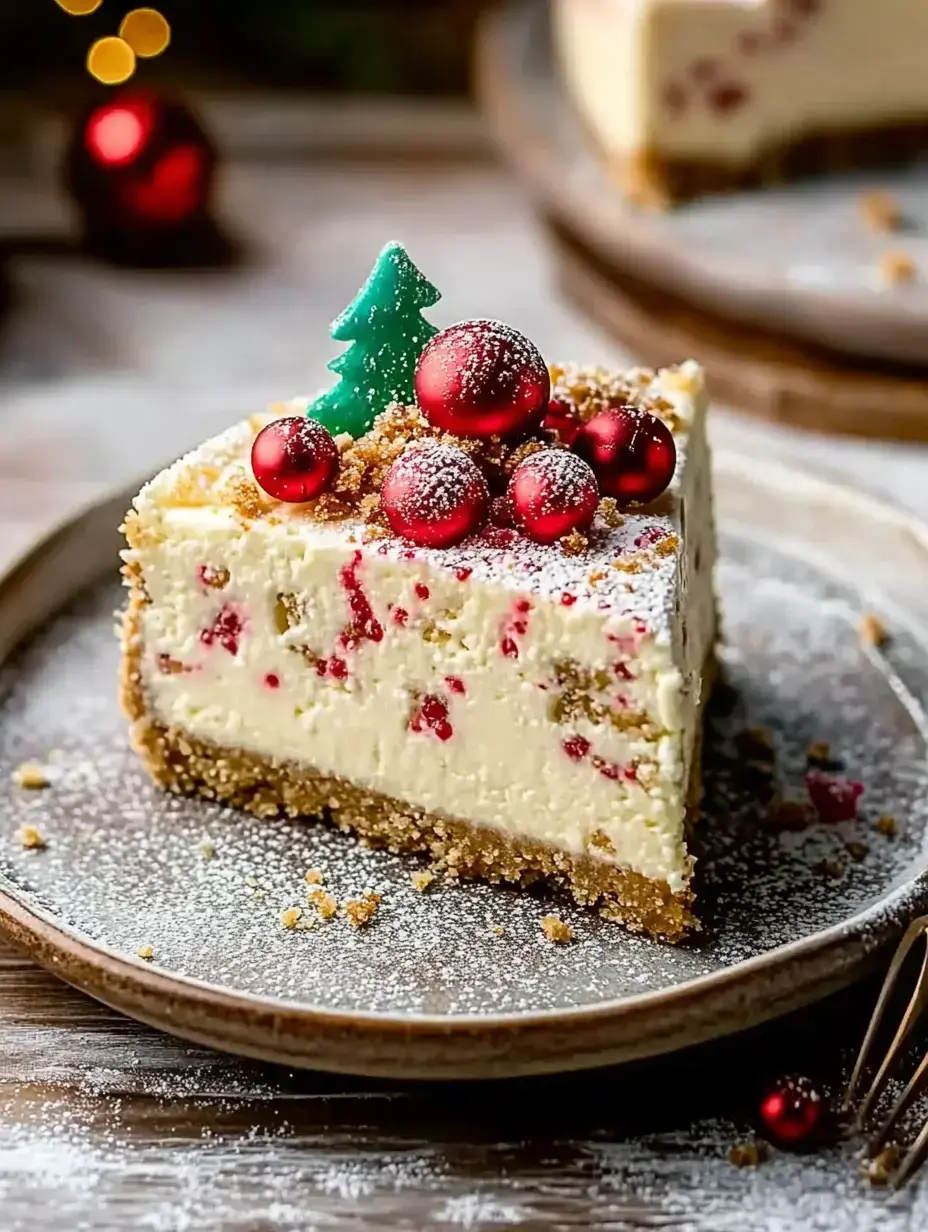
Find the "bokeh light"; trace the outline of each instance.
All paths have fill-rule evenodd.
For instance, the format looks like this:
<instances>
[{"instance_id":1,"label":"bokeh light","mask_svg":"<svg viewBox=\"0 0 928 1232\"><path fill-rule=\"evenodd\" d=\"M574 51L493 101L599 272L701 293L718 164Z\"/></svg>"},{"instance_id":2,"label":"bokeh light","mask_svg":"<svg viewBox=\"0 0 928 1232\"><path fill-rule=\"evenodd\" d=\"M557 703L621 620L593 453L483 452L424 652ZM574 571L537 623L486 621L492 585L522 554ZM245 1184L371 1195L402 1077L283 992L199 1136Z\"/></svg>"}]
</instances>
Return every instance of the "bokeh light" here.
<instances>
[{"instance_id":1,"label":"bokeh light","mask_svg":"<svg viewBox=\"0 0 928 1232\"><path fill-rule=\"evenodd\" d=\"M58 5L69 14L74 15L87 15L92 13L102 5L102 0L57 0Z\"/></svg>"},{"instance_id":2,"label":"bokeh light","mask_svg":"<svg viewBox=\"0 0 928 1232\"><path fill-rule=\"evenodd\" d=\"M88 53L87 67L92 76L102 83L108 85L115 85L123 83L131 77L135 70L136 62L135 53L126 41L119 37L111 36L102 38L95 42Z\"/></svg>"},{"instance_id":3,"label":"bokeh light","mask_svg":"<svg viewBox=\"0 0 928 1232\"><path fill-rule=\"evenodd\" d=\"M119 30L120 35L139 57L146 58L157 56L165 50L170 42L171 33L169 23L158 11L150 8L140 8L132 11L125 16Z\"/></svg>"}]
</instances>

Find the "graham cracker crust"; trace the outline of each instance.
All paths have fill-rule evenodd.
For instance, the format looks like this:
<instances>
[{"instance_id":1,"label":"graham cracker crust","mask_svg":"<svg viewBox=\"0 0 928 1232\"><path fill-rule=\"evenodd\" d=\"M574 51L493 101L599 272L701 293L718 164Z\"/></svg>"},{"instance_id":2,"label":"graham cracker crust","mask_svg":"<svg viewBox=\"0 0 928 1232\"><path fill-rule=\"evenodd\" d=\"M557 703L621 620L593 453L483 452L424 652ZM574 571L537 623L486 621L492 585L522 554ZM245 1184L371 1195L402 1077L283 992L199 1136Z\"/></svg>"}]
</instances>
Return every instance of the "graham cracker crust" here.
<instances>
[{"instance_id":1,"label":"graham cracker crust","mask_svg":"<svg viewBox=\"0 0 928 1232\"><path fill-rule=\"evenodd\" d=\"M653 148L645 148L626 158L608 157L609 168L631 201L641 205L663 208L702 196L756 187L766 187L805 177L873 167L905 165L928 152L928 116L918 116L878 126L827 130L809 133L793 141L771 145L760 152L750 163L741 165L706 159L682 159Z\"/></svg>"},{"instance_id":2,"label":"graham cracker crust","mask_svg":"<svg viewBox=\"0 0 928 1232\"><path fill-rule=\"evenodd\" d=\"M148 713L141 677L142 640L139 615L148 601L136 569L126 570L132 585L122 627L121 702L130 722L130 740L157 784L180 794L196 795L246 810L257 816L317 817L391 851L423 853L452 876L480 877L493 883L504 881L525 885L543 879L564 888L582 905L596 907L604 918L674 943L699 925L691 910L694 897L691 887L674 894L666 883L588 856L572 856L541 843L505 836L490 828L471 825L433 813L300 764L278 761L236 749L225 749L155 722ZM695 820L701 793L701 764L697 747L688 796L690 821ZM703 692L703 705L710 692L712 657Z\"/></svg>"}]
</instances>

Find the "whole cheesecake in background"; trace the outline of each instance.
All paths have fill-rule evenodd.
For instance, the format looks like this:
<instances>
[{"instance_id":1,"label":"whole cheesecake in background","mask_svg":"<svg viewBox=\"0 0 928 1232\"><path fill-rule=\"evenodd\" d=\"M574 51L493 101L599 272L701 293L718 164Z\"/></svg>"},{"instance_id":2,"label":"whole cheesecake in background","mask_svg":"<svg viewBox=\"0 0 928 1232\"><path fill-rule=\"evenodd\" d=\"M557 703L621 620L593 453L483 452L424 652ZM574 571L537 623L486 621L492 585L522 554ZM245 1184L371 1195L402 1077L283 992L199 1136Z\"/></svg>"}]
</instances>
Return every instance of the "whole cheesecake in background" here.
<instances>
[{"instance_id":1,"label":"whole cheesecake in background","mask_svg":"<svg viewBox=\"0 0 928 1232\"><path fill-rule=\"evenodd\" d=\"M924 71L928 37L928 6L912 0L553 0L558 58L574 102L628 196L641 204L667 204L710 193L754 185L767 185L802 175L883 164L914 158L928 150L928 74Z\"/></svg>"},{"instance_id":2,"label":"whole cheesecake in background","mask_svg":"<svg viewBox=\"0 0 928 1232\"><path fill-rule=\"evenodd\" d=\"M536 348L508 326L482 320L420 334L418 378L432 421L414 401L390 400L356 436L336 432L337 474L320 424L306 418L306 398L244 421L169 467L141 490L126 520L125 572L131 595L123 626L123 699L135 745L158 784L267 814L319 817L396 850L420 852L451 873L518 882L548 878L615 921L675 941L694 923L689 829L698 795L700 734L715 657L714 534L702 371L693 361L665 371L539 368ZM357 339L410 295L434 303L434 287L408 280L405 253L386 249L390 304L370 282L334 332ZM304 466L313 500L287 503L268 494L277 454L284 469ZM315 402L359 420L358 404L344 410L352 388L367 400L377 381L354 352L363 383ZM519 427L503 438L479 430L500 418L504 400ZM385 380L409 380L395 356ZM633 489L651 502L630 504ZM268 432L283 446L267 451Z\"/></svg>"}]
</instances>

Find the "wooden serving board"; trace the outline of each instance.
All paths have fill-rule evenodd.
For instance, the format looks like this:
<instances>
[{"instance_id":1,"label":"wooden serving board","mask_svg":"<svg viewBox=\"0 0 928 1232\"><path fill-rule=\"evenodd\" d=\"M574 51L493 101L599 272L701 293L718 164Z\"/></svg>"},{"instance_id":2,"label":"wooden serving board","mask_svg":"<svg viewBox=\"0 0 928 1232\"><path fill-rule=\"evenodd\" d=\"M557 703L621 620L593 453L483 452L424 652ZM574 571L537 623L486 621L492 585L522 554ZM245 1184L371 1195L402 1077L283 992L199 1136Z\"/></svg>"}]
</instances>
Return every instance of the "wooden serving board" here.
<instances>
[{"instance_id":1,"label":"wooden serving board","mask_svg":"<svg viewBox=\"0 0 928 1232\"><path fill-rule=\"evenodd\" d=\"M565 295L644 363L658 367L693 355L708 371L714 396L721 402L758 416L794 426L870 438L928 440L928 374L902 367L873 367L836 357L814 346L746 327L738 328L652 286L618 274L562 229L552 226L559 280Z\"/></svg>"},{"instance_id":2,"label":"wooden serving board","mask_svg":"<svg viewBox=\"0 0 928 1232\"><path fill-rule=\"evenodd\" d=\"M544 8L527 0L515 0L484 23L478 57L478 90L496 139L543 214L572 236L614 274L671 297L675 305L688 305L693 318L711 317L719 323L718 341L725 356L724 335L732 337L736 358L742 350L740 331L752 330L749 349L784 353L784 371L803 367L808 347L814 351L812 385L831 365L839 372L848 364L874 378L872 394L863 390L858 399L866 412L885 407L882 364L920 369L909 381L928 380L928 176L925 167L850 176L827 176L777 189L728 194L695 202L661 215L631 207L609 177L602 158L581 123L558 76ZM905 234L879 234L867 228L860 214L860 195L876 188L892 191L908 219ZM782 395L773 391L766 404L792 404L791 420L829 428L844 424L843 398L828 408L820 425L816 414L801 409L811 398L794 394L799 376L790 376ZM906 252L925 273L910 284L886 285L880 272L881 258L892 249ZM905 436L928 436L928 426L913 426L926 415L923 395L903 415ZM839 376L825 380L825 403L832 402ZM875 434L899 435L898 425L891 423Z\"/></svg>"}]
</instances>

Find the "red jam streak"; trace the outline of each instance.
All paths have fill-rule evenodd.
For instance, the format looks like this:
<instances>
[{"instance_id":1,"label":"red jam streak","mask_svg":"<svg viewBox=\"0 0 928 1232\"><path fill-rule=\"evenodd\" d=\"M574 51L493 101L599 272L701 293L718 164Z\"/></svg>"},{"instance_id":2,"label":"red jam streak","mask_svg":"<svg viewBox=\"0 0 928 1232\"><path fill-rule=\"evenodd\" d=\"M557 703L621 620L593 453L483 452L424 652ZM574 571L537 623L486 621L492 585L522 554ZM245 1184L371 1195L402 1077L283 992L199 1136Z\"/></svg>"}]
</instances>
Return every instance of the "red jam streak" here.
<instances>
[{"instance_id":1,"label":"red jam streak","mask_svg":"<svg viewBox=\"0 0 928 1232\"><path fill-rule=\"evenodd\" d=\"M560 602L562 606L569 607L576 603L576 596L568 592L563 592L560 597Z\"/></svg>"},{"instance_id":2,"label":"red jam streak","mask_svg":"<svg viewBox=\"0 0 928 1232\"><path fill-rule=\"evenodd\" d=\"M448 707L446 702L434 693L422 696L409 722L409 729L416 733L432 733L442 742L448 741L453 735L453 728L448 719Z\"/></svg>"},{"instance_id":3,"label":"red jam streak","mask_svg":"<svg viewBox=\"0 0 928 1232\"><path fill-rule=\"evenodd\" d=\"M390 608L391 619L395 625L402 627L407 624L409 614L406 609L396 606Z\"/></svg>"},{"instance_id":4,"label":"red jam streak","mask_svg":"<svg viewBox=\"0 0 928 1232\"><path fill-rule=\"evenodd\" d=\"M265 687L271 690L277 690L280 686L280 677L275 673L271 672L264 675L264 683Z\"/></svg>"},{"instance_id":5,"label":"red jam streak","mask_svg":"<svg viewBox=\"0 0 928 1232\"><path fill-rule=\"evenodd\" d=\"M349 623L339 635L338 643L341 649L347 652L356 651L363 642L379 643L383 639L384 633L382 626L375 616L372 606L358 578L358 572L362 558L361 551L355 551L351 562L342 568L339 575L341 584L346 591L351 619Z\"/></svg>"},{"instance_id":6,"label":"red jam streak","mask_svg":"<svg viewBox=\"0 0 928 1232\"><path fill-rule=\"evenodd\" d=\"M245 626L245 622L236 606L226 603L215 618L211 626L201 631L199 637L201 643L207 647L212 647L217 643L234 657L238 653L240 642Z\"/></svg>"},{"instance_id":7,"label":"red jam streak","mask_svg":"<svg viewBox=\"0 0 928 1232\"><path fill-rule=\"evenodd\" d=\"M416 582L414 589L417 598L424 602L429 599L430 595L429 588L424 584L420 582Z\"/></svg>"},{"instance_id":8,"label":"red jam streak","mask_svg":"<svg viewBox=\"0 0 928 1232\"><path fill-rule=\"evenodd\" d=\"M469 567L464 566L459 568L455 572L455 576L460 582L464 582L468 580L472 574L473 570Z\"/></svg>"},{"instance_id":9,"label":"red jam streak","mask_svg":"<svg viewBox=\"0 0 928 1232\"><path fill-rule=\"evenodd\" d=\"M811 801L821 821L828 823L835 823L856 819L858 800L865 790L862 783L849 780L818 770L808 770L805 775L805 785Z\"/></svg>"},{"instance_id":10,"label":"red jam streak","mask_svg":"<svg viewBox=\"0 0 928 1232\"><path fill-rule=\"evenodd\" d=\"M460 695L466 695L466 688L463 680L456 676L445 676L445 683L451 692Z\"/></svg>"}]
</instances>

